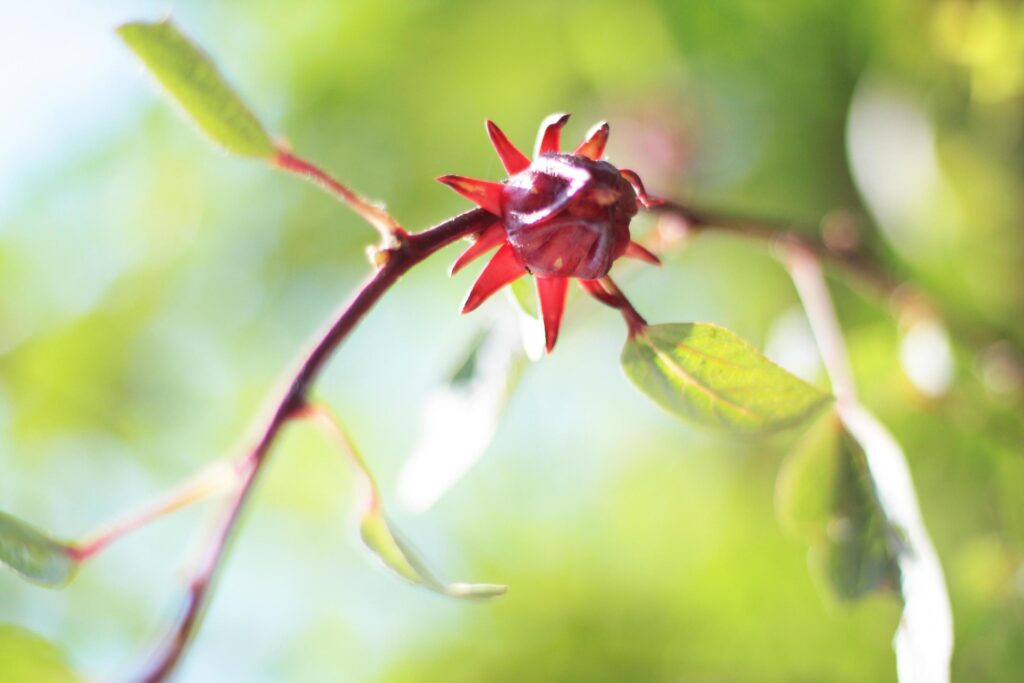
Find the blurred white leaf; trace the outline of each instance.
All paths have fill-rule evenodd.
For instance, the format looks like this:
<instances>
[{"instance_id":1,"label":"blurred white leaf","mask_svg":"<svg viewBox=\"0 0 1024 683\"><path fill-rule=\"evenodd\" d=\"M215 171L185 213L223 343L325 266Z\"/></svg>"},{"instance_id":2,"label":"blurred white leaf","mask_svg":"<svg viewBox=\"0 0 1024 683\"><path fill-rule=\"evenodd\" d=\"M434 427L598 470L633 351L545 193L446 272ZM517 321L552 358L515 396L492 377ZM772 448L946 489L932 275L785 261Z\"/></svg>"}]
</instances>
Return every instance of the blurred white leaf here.
<instances>
[{"instance_id":1,"label":"blurred white leaf","mask_svg":"<svg viewBox=\"0 0 1024 683\"><path fill-rule=\"evenodd\" d=\"M814 336L802 307L794 306L778 316L767 333L764 352L767 357L789 372L811 383L817 379L822 369L822 361L815 342Z\"/></svg>"},{"instance_id":2,"label":"blurred white leaf","mask_svg":"<svg viewBox=\"0 0 1024 683\"><path fill-rule=\"evenodd\" d=\"M949 683L953 643L952 614L941 565L924 525L906 458L899 444L881 423L858 403L856 387L843 336L819 262L809 252L792 250L786 263L802 301L837 397L835 409L848 434L857 442L863 452L875 497L889 529L889 551L899 567L899 588L905 606L894 639L899 683Z\"/></svg>"},{"instance_id":3,"label":"blurred white leaf","mask_svg":"<svg viewBox=\"0 0 1024 683\"><path fill-rule=\"evenodd\" d=\"M884 426L864 408L853 402L842 402L836 408L847 430L859 443L864 451L880 505L890 525L899 535L894 542L901 578L901 592L904 603L904 610L894 639L899 683L948 683L953 645L953 620L942 569L935 550L924 526L906 459L900 446Z\"/></svg>"},{"instance_id":4,"label":"blurred white leaf","mask_svg":"<svg viewBox=\"0 0 1024 683\"><path fill-rule=\"evenodd\" d=\"M938 161L934 127L925 109L907 93L909 89L868 77L858 86L852 102L847 125L847 148L853 178L868 207L885 235L905 258L916 261L926 258L937 250L949 247L952 228L961 224L960 208Z\"/></svg>"},{"instance_id":5,"label":"blurred white leaf","mask_svg":"<svg viewBox=\"0 0 1024 683\"><path fill-rule=\"evenodd\" d=\"M901 340L900 351L901 363L907 376L918 390L926 396L934 398L944 395L948 391L954 376L954 359L948 334L945 329L938 321L929 318L915 322L906 332Z\"/></svg>"},{"instance_id":6,"label":"blurred white leaf","mask_svg":"<svg viewBox=\"0 0 1024 683\"><path fill-rule=\"evenodd\" d=\"M539 313L539 304L537 292L532 278L521 278L505 288L506 294L517 314L516 318L518 322L522 346L527 357L532 361L540 360L545 354L546 341L543 323Z\"/></svg>"},{"instance_id":7,"label":"blurred white leaf","mask_svg":"<svg viewBox=\"0 0 1024 683\"><path fill-rule=\"evenodd\" d=\"M398 496L403 505L414 511L426 510L440 499L482 456L492 441L504 408L525 360L515 317L526 319L527 315L513 316L506 310L506 314L495 319L493 326L472 343L453 376L428 397L420 417L416 445L403 466L398 478Z\"/></svg>"}]
</instances>

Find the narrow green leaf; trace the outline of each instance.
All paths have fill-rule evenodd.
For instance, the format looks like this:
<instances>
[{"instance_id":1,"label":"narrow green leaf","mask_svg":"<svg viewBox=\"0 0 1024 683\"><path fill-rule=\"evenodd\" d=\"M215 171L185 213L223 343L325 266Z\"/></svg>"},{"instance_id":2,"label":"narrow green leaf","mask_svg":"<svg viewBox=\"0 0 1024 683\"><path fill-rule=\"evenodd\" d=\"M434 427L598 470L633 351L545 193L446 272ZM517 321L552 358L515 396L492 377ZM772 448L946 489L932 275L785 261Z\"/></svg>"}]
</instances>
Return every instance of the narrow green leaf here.
<instances>
[{"instance_id":1,"label":"narrow green leaf","mask_svg":"<svg viewBox=\"0 0 1024 683\"><path fill-rule=\"evenodd\" d=\"M846 431L836 416L831 414L816 426L787 458L779 474L776 495L776 507L785 527L809 541L812 567L829 591L839 600L855 600L876 591L898 589L900 573L893 543L895 532L889 527L872 483L863 449Z\"/></svg>"},{"instance_id":2,"label":"narrow green leaf","mask_svg":"<svg viewBox=\"0 0 1024 683\"><path fill-rule=\"evenodd\" d=\"M46 640L22 628L9 624L0 624L0 680L21 683L75 683L81 680L66 664L60 651Z\"/></svg>"},{"instance_id":3,"label":"narrow green leaf","mask_svg":"<svg viewBox=\"0 0 1024 683\"><path fill-rule=\"evenodd\" d=\"M705 323L651 325L626 343L622 356L623 369L637 387L670 413L705 426L724 427L741 434L763 434L799 424L820 410L831 401L831 397L775 365L751 345L724 328Z\"/></svg>"},{"instance_id":4,"label":"narrow green leaf","mask_svg":"<svg viewBox=\"0 0 1024 683\"><path fill-rule=\"evenodd\" d=\"M211 139L231 152L247 156L269 158L276 154L274 143L260 122L226 81L209 57L177 29L173 23L168 19L158 22L133 22L122 25L116 30L124 41L187 114Z\"/></svg>"},{"instance_id":5,"label":"narrow green leaf","mask_svg":"<svg viewBox=\"0 0 1024 683\"><path fill-rule=\"evenodd\" d=\"M339 419L322 405L310 405L310 417L317 420L335 439L349 457L363 481L365 493L365 499L359 528L362 540L384 565L404 579L442 594L459 598L486 598L505 594L506 586L491 584L443 583L430 571L390 525L384 512L380 492L373 474Z\"/></svg>"},{"instance_id":6,"label":"narrow green leaf","mask_svg":"<svg viewBox=\"0 0 1024 683\"><path fill-rule=\"evenodd\" d=\"M494 597L504 594L507 590L506 586L494 584L445 583L436 578L426 567L409 546L391 528L382 512L377 508L366 513L361 520L360 530L363 541L387 567L406 580L445 595L460 598L485 598Z\"/></svg>"},{"instance_id":7,"label":"narrow green leaf","mask_svg":"<svg viewBox=\"0 0 1024 683\"><path fill-rule=\"evenodd\" d=\"M0 512L0 561L28 580L46 587L61 587L72 579L78 566L72 546L57 541L13 516Z\"/></svg>"},{"instance_id":8,"label":"narrow green leaf","mask_svg":"<svg viewBox=\"0 0 1024 683\"><path fill-rule=\"evenodd\" d=\"M510 293L513 301L522 313L532 318L539 319L540 317L538 296L533 278L523 277L512 282L508 287Z\"/></svg>"}]
</instances>

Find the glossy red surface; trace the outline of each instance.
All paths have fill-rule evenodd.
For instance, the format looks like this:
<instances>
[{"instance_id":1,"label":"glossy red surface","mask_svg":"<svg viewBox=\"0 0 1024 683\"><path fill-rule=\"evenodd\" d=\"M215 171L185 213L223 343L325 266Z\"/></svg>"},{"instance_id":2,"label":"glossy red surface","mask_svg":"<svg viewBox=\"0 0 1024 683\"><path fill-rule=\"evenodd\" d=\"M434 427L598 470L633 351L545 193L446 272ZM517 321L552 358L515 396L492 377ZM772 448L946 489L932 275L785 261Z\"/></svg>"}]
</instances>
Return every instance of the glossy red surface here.
<instances>
[{"instance_id":1,"label":"glossy red surface","mask_svg":"<svg viewBox=\"0 0 1024 683\"><path fill-rule=\"evenodd\" d=\"M534 161L529 168L511 177L505 185L502 208L508 241L519 255L527 269L535 275L597 279L606 275L614 260L624 253L630 241L629 223L638 210L637 197L632 187L611 164L574 154L544 154Z\"/></svg>"}]
</instances>

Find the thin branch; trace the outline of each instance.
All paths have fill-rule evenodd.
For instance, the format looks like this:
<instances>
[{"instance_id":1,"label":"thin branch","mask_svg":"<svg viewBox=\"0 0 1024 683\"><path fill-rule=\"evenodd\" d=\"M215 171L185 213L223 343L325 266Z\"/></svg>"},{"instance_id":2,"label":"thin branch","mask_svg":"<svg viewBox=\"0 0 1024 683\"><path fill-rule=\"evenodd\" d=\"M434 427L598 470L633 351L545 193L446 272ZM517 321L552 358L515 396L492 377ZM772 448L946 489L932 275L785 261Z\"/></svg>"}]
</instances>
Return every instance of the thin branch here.
<instances>
[{"instance_id":1,"label":"thin branch","mask_svg":"<svg viewBox=\"0 0 1024 683\"><path fill-rule=\"evenodd\" d=\"M643 332L647 325L646 321L610 277L606 276L596 280L579 280L581 287L594 298L606 305L619 311L627 325L629 338L632 338Z\"/></svg>"},{"instance_id":2,"label":"thin branch","mask_svg":"<svg viewBox=\"0 0 1024 683\"><path fill-rule=\"evenodd\" d=\"M402 229L397 220L393 217L380 205L352 190L315 165L284 150L279 150L272 163L277 167L304 177L319 185L345 203L381 233L384 246L391 247L395 245L395 237Z\"/></svg>"},{"instance_id":3,"label":"thin branch","mask_svg":"<svg viewBox=\"0 0 1024 683\"><path fill-rule=\"evenodd\" d=\"M166 680L177 665L197 628L210 591L248 498L272 447L282 428L305 408L308 391L336 349L380 299L408 270L451 242L479 231L494 218L482 209L473 209L418 234L410 235L399 229L395 235L397 244L381 251L383 263L349 303L342 307L334 320L299 359L293 371L287 374L269 409L269 418L258 424L257 435L246 459L245 476L236 496L225 506L222 518L206 555L193 572L185 604L169 636L154 653L144 671L137 679L141 683L158 683Z\"/></svg>"},{"instance_id":4,"label":"thin branch","mask_svg":"<svg viewBox=\"0 0 1024 683\"><path fill-rule=\"evenodd\" d=\"M647 322L610 277L606 276L598 281L608 295L607 299L600 297L606 303L619 310L625 320L630 338L634 337L642 332L647 326Z\"/></svg>"},{"instance_id":5,"label":"thin branch","mask_svg":"<svg viewBox=\"0 0 1024 683\"><path fill-rule=\"evenodd\" d=\"M818 258L800 246L793 246L784 255L787 267L805 310L831 383L833 392L839 402L855 401L857 393L856 386L845 343Z\"/></svg>"},{"instance_id":6,"label":"thin branch","mask_svg":"<svg viewBox=\"0 0 1024 683\"><path fill-rule=\"evenodd\" d=\"M767 242L771 244L798 245L821 260L839 268L879 294L885 296L893 293L903 282L887 270L876 255L862 250L836 249L803 231L794 230L793 224L731 214L721 213L672 202L665 202L650 209L655 213L675 216L683 220L688 230L723 232Z\"/></svg>"},{"instance_id":7,"label":"thin branch","mask_svg":"<svg viewBox=\"0 0 1024 683\"><path fill-rule=\"evenodd\" d=\"M333 441L353 464L361 476L365 485L368 511L374 512L380 510L382 506L380 489L374 476L360 452L355 446L352 439L340 420L329 407L320 403L307 402L300 416L311 421Z\"/></svg>"},{"instance_id":8,"label":"thin branch","mask_svg":"<svg viewBox=\"0 0 1024 683\"><path fill-rule=\"evenodd\" d=\"M717 212L673 202L667 202L651 208L655 213L680 219L688 232L723 232L766 242L771 245L796 246L813 255L822 263L833 267L847 276L853 284L864 286L889 303L898 317L924 309L942 321L960 341L981 352L997 343L1012 347L1010 360L1018 376L1024 376L1024 344L1018 336L997 321L977 319L978 315L964 314L940 305L935 299L892 272L878 253L860 247L840 248L814 236L810 230L795 230L792 224Z\"/></svg>"},{"instance_id":9,"label":"thin branch","mask_svg":"<svg viewBox=\"0 0 1024 683\"><path fill-rule=\"evenodd\" d=\"M134 531L156 520L197 502L225 493L241 485L245 475L246 463L238 461L223 461L214 463L158 499L154 502L133 513L109 523L89 534L73 546L72 556L78 561L86 561L101 552L114 542Z\"/></svg>"}]
</instances>

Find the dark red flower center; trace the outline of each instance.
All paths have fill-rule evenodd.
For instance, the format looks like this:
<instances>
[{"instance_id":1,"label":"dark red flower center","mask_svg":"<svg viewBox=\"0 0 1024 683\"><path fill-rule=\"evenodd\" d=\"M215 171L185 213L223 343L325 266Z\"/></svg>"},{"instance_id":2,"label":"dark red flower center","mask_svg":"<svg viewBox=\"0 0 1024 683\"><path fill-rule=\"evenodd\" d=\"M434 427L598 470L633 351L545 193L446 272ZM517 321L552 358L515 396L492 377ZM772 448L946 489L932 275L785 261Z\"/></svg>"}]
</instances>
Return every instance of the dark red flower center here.
<instances>
[{"instance_id":1,"label":"dark red flower center","mask_svg":"<svg viewBox=\"0 0 1024 683\"><path fill-rule=\"evenodd\" d=\"M638 210L637 196L632 187L612 164L572 154L543 154L525 170L511 177L504 186L502 207L508 242L512 245L528 270L535 275L597 279L607 274L614 260L622 255L630 241L629 223Z\"/></svg>"},{"instance_id":2,"label":"dark red flower center","mask_svg":"<svg viewBox=\"0 0 1024 683\"><path fill-rule=\"evenodd\" d=\"M463 305L463 312L472 311L497 291L528 272L535 276L548 352L554 347L563 313L568 279L577 279L585 291L614 307L622 307L607 287L617 290L606 277L614 261L622 255L658 264L657 256L630 239L629 224L641 205L649 208L655 201L647 195L637 174L601 161L609 133L607 122L595 126L573 153L560 153L560 132L569 115L551 115L541 126L535 158L532 162L516 148L493 122L487 121L487 131L509 177L504 183L450 175L437 178L495 217L452 266L452 274L491 249L498 249L477 279Z\"/></svg>"}]
</instances>

